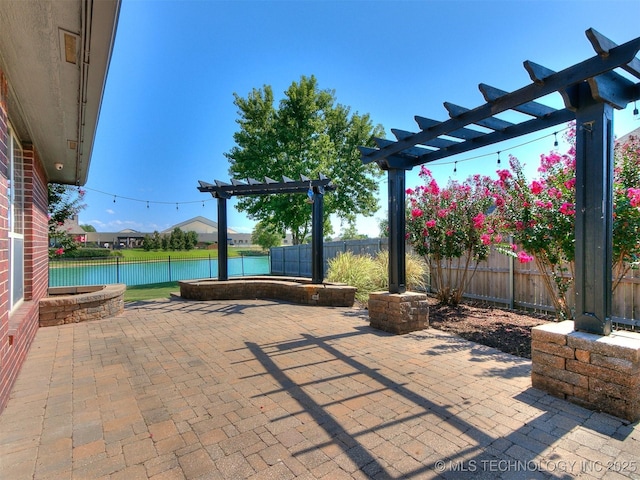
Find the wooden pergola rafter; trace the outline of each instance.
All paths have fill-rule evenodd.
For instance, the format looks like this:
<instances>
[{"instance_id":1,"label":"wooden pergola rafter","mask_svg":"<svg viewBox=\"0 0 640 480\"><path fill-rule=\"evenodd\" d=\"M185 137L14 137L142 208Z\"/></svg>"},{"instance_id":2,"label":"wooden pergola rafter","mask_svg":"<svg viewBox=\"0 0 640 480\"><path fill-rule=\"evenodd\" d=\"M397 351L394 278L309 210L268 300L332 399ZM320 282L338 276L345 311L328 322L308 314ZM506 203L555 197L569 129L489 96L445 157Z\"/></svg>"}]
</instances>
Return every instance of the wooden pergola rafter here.
<instances>
[{"instance_id":1,"label":"wooden pergola rafter","mask_svg":"<svg viewBox=\"0 0 640 480\"><path fill-rule=\"evenodd\" d=\"M621 109L640 98L640 61L636 56L640 48L640 38L618 45L592 28L585 32L597 55L558 72L529 61L523 64L533 82L510 93L485 84L478 85L487 103L472 110L447 102L443 103L451 118L442 122L418 116L414 117L420 131L414 132L391 129L397 140L375 139L378 148L360 147L363 164L376 162L381 169L388 171L389 193L389 248L390 252L389 279L389 293L405 292L404 240L405 222L405 172L414 167L549 128L573 120L577 123L576 212L576 329L606 334L610 331L611 251L611 222L613 167L613 108ZM564 99L564 109L555 109L536 100L556 92ZM510 111L532 117L519 123L506 121L495 116Z\"/></svg>"},{"instance_id":2,"label":"wooden pergola rafter","mask_svg":"<svg viewBox=\"0 0 640 480\"><path fill-rule=\"evenodd\" d=\"M321 188L326 191L335 190L335 186L329 178L320 173L318 179L312 179L304 175L300 175L300 180L295 180L285 176L279 181L266 177L261 181L251 178L245 180L231 179L231 183L224 182L219 180L214 180L214 184L208 183L203 181L199 181L200 187L198 187L198 191L211 193L214 198L230 198L234 196L280 194L303 193L308 192L309 188Z\"/></svg>"},{"instance_id":3,"label":"wooden pergola rafter","mask_svg":"<svg viewBox=\"0 0 640 480\"><path fill-rule=\"evenodd\" d=\"M312 209L312 283L322 283L324 278L323 237L323 196L325 192L335 190L335 186L331 179L320 173L317 180L301 175L299 181L283 176L281 182L265 176L263 182L250 177L245 180L231 179L229 183L214 179L214 184L203 181L199 181L198 191L208 193L218 200L218 280L228 280L227 227L227 217L226 200L236 196L283 194L295 194L306 193L313 204Z\"/></svg>"}]
</instances>

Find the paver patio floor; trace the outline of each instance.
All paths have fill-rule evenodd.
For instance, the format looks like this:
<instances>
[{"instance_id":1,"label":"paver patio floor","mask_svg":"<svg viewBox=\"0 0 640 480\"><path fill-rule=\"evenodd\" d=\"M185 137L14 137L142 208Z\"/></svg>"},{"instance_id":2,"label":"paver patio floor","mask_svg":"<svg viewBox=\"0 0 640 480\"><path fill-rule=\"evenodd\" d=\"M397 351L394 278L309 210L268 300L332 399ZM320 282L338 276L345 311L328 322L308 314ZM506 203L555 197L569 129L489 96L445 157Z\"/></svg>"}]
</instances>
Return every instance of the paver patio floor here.
<instances>
[{"instance_id":1,"label":"paver patio floor","mask_svg":"<svg viewBox=\"0 0 640 480\"><path fill-rule=\"evenodd\" d=\"M145 479L440 478L640 478L640 426L557 399L530 387L530 362L433 329L396 337L370 328L366 311L346 308L310 307L263 300L202 302L161 300L127 305L124 314L112 319L40 329L6 408L0 417L0 479Z\"/></svg>"}]
</instances>

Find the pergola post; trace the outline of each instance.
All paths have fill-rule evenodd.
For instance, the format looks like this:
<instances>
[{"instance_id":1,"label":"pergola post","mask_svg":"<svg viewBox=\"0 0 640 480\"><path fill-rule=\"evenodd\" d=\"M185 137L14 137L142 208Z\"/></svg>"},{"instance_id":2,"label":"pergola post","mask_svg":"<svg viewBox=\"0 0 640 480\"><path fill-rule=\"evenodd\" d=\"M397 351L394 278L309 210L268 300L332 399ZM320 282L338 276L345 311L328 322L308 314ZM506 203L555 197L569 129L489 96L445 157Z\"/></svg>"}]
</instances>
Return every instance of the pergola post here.
<instances>
[{"instance_id":1,"label":"pergola post","mask_svg":"<svg viewBox=\"0 0 640 480\"><path fill-rule=\"evenodd\" d=\"M228 280L228 265L227 222L226 198L220 196L217 198L218 218L218 280L223 281Z\"/></svg>"},{"instance_id":2,"label":"pergola post","mask_svg":"<svg viewBox=\"0 0 640 480\"><path fill-rule=\"evenodd\" d=\"M322 284L324 277L323 235L323 195L324 191L322 187L313 187L312 225L312 283L317 284Z\"/></svg>"},{"instance_id":3,"label":"pergola post","mask_svg":"<svg viewBox=\"0 0 640 480\"><path fill-rule=\"evenodd\" d=\"M389 235L388 239L389 261L388 274L389 272L389 293L404 293L406 290L406 272L405 255L406 251L405 247L406 243L405 236L406 225L405 214L405 181L406 175L404 169L394 168L388 169L388 217Z\"/></svg>"},{"instance_id":4,"label":"pergola post","mask_svg":"<svg viewBox=\"0 0 640 480\"><path fill-rule=\"evenodd\" d=\"M579 93L578 108L576 112L576 193L575 236L575 292L576 296L575 329L601 335L609 335L611 331L613 194L614 157L613 152L613 108L608 104L594 100L587 86L583 85Z\"/></svg>"}]
</instances>

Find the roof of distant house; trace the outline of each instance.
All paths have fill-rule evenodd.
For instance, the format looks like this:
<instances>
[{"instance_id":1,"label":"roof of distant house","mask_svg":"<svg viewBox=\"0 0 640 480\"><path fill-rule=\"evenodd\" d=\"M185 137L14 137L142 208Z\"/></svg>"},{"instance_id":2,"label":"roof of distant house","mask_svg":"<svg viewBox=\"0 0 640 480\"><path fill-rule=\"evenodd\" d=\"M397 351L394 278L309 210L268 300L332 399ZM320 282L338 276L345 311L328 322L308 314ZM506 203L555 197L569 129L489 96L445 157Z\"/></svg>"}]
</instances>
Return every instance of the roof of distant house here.
<instances>
[{"instance_id":1,"label":"roof of distant house","mask_svg":"<svg viewBox=\"0 0 640 480\"><path fill-rule=\"evenodd\" d=\"M187 231L194 231L197 233L214 233L218 231L218 224L215 222L202 216L198 216L172 226L160 233L169 233L176 228ZM231 234L239 233L227 227L227 232Z\"/></svg>"}]
</instances>

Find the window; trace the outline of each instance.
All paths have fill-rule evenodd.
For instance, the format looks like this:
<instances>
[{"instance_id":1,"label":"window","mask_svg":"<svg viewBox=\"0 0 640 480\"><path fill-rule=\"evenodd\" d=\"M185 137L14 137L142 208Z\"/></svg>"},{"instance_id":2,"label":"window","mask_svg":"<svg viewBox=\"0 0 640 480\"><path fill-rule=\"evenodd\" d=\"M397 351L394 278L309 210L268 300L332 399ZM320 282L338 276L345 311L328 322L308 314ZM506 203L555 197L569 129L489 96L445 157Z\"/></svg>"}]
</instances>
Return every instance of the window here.
<instances>
[{"instance_id":1,"label":"window","mask_svg":"<svg viewBox=\"0 0 640 480\"><path fill-rule=\"evenodd\" d=\"M21 301L24 295L24 180L23 151L12 129L9 127L9 143L8 147L9 159L8 193L9 211L9 271L10 311Z\"/></svg>"}]
</instances>

